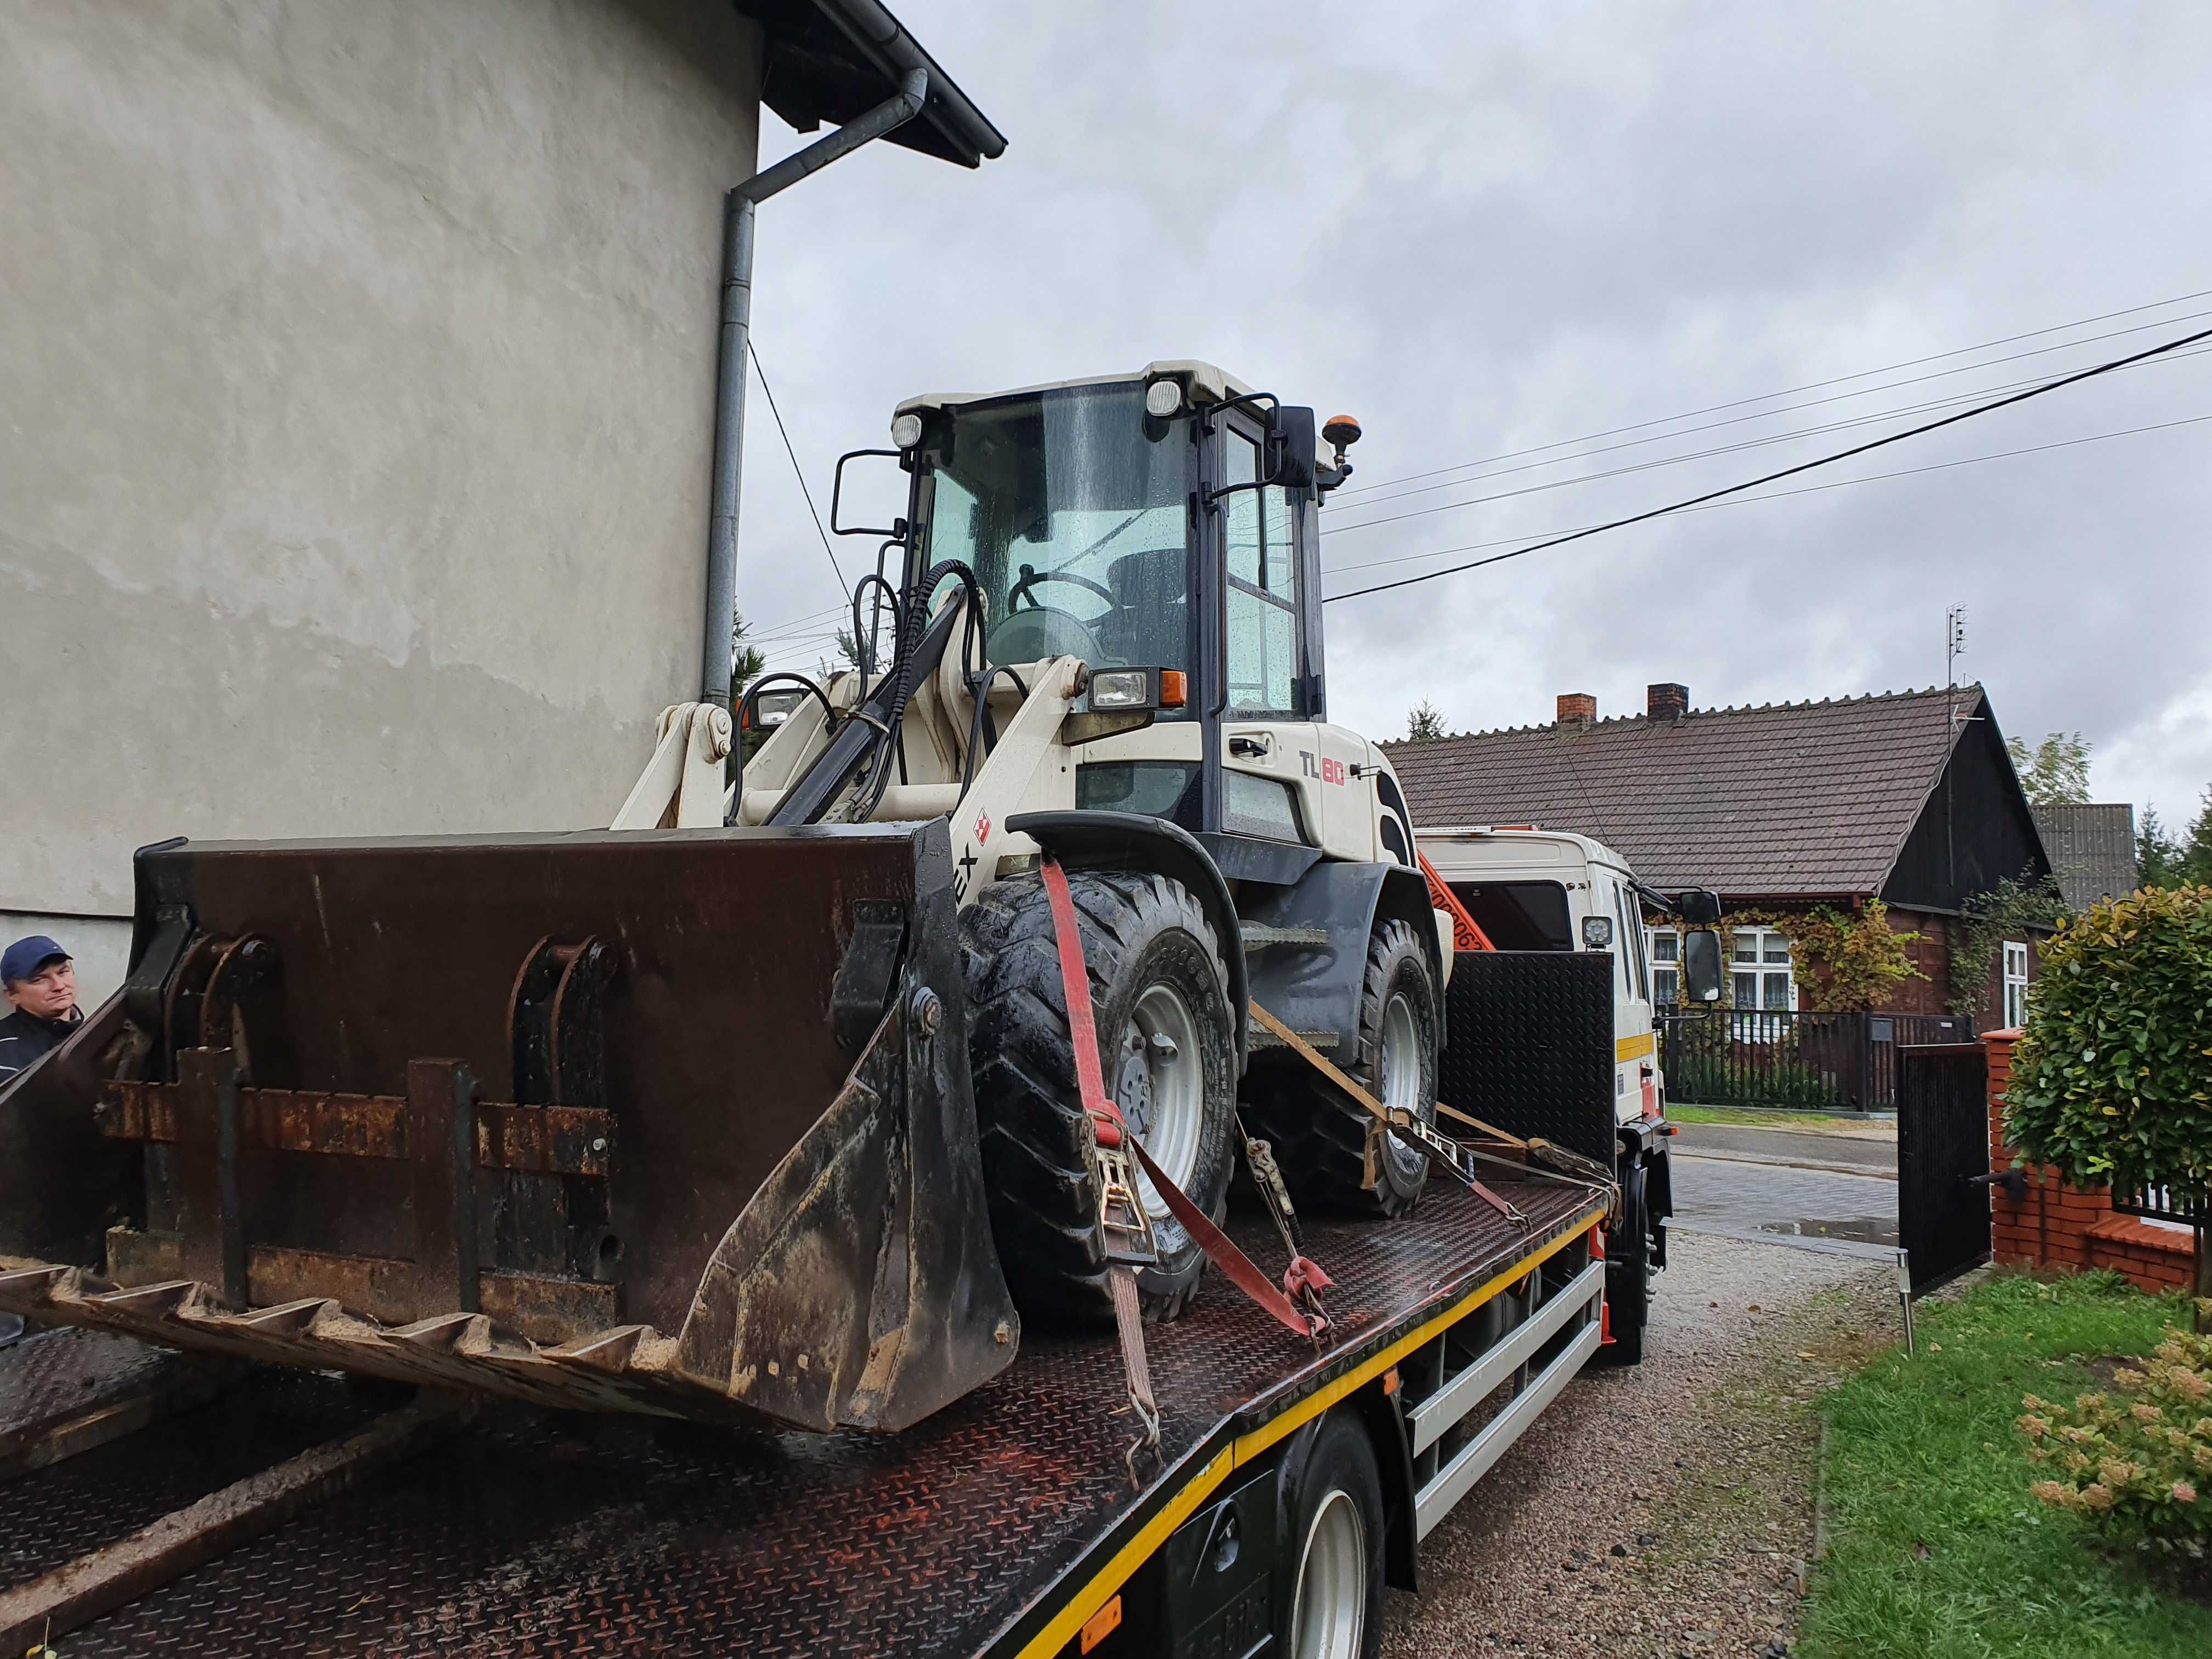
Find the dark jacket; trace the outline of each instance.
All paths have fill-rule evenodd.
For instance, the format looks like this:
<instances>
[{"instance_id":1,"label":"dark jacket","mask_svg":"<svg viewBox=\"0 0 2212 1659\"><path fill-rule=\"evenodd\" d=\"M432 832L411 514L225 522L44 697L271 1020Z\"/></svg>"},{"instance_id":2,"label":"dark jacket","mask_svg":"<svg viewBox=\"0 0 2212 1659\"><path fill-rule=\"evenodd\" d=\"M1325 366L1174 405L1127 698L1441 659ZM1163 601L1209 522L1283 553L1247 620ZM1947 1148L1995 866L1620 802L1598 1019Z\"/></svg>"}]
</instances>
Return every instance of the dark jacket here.
<instances>
[{"instance_id":1,"label":"dark jacket","mask_svg":"<svg viewBox=\"0 0 2212 1659\"><path fill-rule=\"evenodd\" d=\"M55 1021L41 1018L23 1009L15 1009L0 1021L0 1086L64 1042L82 1022L82 1012L73 1008L68 1018Z\"/></svg>"}]
</instances>

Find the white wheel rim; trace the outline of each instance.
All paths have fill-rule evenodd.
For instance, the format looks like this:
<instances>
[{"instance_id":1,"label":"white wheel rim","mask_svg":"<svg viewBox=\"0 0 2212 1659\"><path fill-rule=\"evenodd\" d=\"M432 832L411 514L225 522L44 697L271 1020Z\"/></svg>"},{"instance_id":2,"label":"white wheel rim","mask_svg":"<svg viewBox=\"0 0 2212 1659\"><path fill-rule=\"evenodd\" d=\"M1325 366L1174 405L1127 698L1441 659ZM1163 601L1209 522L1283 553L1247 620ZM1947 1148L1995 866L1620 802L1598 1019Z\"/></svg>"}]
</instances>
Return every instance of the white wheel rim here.
<instances>
[{"instance_id":1,"label":"white wheel rim","mask_svg":"<svg viewBox=\"0 0 2212 1659\"><path fill-rule=\"evenodd\" d=\"M1408 999L1401 993L1390 997L1384 1012L1382 1033L1379 1084L1383 1105L1392 1112L1405 1111L1418 1116L1424 1115L1421 1085L1423 1073L1419 1025Z\"/></svg>"},{"instance_id":2,"label":"white wheel rim","mask_svg":"<svg viewBox=\"0 0 2212 1659\"><path fill-rule=\"evenodd\" d=\"M1364 1522L1350 1493L1337 1487L1328 1494L1315 1516L1304 1540L1294 1602L1291 1651L1296 1659L1356 1659L1361 1651L1366 1609L1367 1566Z\"/></svg>"},{"instance_id":3,"label":"white wheel rim","mask_svg":"<svg viewBox=\"0 0 2212 1659\"><path fill-rule=\"evenodd\" d=\"M1179 990L1165 983L1154 983L1140 994L1122 1033L1115 1101L1156 1164L1177 1187L1187 1190L1195 1176L1203 1136L1206 1087L1198 1024ZM1156 1220L1166 1214L1164 1204L1148 1176L1139 1174L1139 1189L1148 1213Z\"/></svg>"},{"instance_id":4,"label":"white wheel rim","mask_svg":"<svg viewBox=\"0 0 2212 1659\"><path fill-rule=\"evenodd\" d=\"M1392 995L1384 1008L1379 1045L1377 1089L1385 1109L1393 1113L1403 1111L1417 1120L1431 1121L1433 1104L1423 1097L1424 1069L1419 1025L1408 998L1401 993ZM1385 1138L1384 1152L1395 1168L1408 1174L1425 1163L1425 1154L1395 1134Z\"/></svg>"}]
</instances>

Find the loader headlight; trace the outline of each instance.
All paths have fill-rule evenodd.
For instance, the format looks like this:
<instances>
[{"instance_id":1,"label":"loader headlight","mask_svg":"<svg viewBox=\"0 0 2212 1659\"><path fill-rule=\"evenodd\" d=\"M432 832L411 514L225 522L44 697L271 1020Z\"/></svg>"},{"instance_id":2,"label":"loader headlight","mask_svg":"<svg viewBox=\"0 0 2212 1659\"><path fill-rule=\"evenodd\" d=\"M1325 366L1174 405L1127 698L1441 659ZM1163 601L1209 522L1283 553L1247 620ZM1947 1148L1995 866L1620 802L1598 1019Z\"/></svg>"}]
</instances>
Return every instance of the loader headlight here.
<instances>
[{"instance_id":1,"label":"loader headlight","mask_svg":"<svg viewBox=\"0 0 2212 1659\"><path fill-rule=\"evenodd\" d=\"M1165 419L1176 414L1182 407L1182 395L1181 386L1175 380L1164 378L1149 382L1145 393L1145 407L1147 414L1156 418Z\"/></svg>"},{"instance_id":2,"label":"loader headlight","mask_svg":"<svg viewBox=\"0 0 2212 1659\"><path fill-rule=\"evenodd\" d=\"M918 412L908 411L896 416L890 429L894 447L901 450L912 449L921 442L923 433L923 422Z\"/></svg>"},{"instance_id":3,"label":"loader headlight","mask_svg":"<svg viewBox=\"0 0 2212 1659\"><path fill-rule=\"evenodd\" d=\"M1093 711L1141 709L1157 705L1151 672L1143 668L1092 672L1089 683L1091 707Z\"/></svg>"}]
</instances>

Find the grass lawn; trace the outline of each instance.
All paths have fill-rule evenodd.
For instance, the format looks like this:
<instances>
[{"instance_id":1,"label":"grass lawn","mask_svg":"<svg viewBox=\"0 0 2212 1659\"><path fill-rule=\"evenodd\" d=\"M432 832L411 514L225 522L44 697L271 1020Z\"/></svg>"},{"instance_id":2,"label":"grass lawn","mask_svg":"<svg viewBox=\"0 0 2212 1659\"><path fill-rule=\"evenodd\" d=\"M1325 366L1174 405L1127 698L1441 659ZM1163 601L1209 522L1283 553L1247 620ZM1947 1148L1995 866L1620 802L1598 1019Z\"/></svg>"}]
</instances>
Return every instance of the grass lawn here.
<instances>
[{"instance_id":1,"label":"grass lawn","mask_svg":"<svg viewBox=\"0 0 2212 1659\"><path fill-rule=\"evenodd\" d=\"M1865 1131L1869 1119L1771 1109L1717 1107L1668 1103L1664 1109L1668 1121L1688 1124L1715 1124L1810 1130Z\"/></svg>"},{"instance_id":2,"label":"grass lawn","mask_svg":"<svg viewBox=\"0 0 2212 1659\"><path fill-rule=\"evenodd\" d=\"M1899 1349L1875 1360L1828 1395L1825 1497L1829 1518L1828 1555L1814 1570L1799 1651L1808 1659L1910 1655L1915 1659L2071 1659L2108 1655L2127 1659L2203 1659L2212 1653L2212 1607L2158 1589L2128 1551L2111 1547L2075 1518L2031 1498L2028 1487L2041 1472L2024 1458L2013 1425L2024 1393L2060 1398L2107 1385L2081 1360L2146 1354L2158 1342L2161 1322L2185 1318L2179 1298L2151 1299L2102 1274L2048 1283L2007 1274L1918 1311L1919 1358L1908 1361Z\"/></svg>"}]
</instances>

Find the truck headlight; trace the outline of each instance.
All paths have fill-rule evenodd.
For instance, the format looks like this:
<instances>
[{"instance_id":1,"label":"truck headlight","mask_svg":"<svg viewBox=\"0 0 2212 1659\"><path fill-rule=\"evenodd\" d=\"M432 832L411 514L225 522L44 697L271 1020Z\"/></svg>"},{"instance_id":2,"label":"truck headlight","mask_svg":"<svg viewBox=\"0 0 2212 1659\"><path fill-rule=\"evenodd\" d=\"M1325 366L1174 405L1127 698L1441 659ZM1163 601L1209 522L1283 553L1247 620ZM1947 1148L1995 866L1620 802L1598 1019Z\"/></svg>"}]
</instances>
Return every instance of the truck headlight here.
<instances>
[{"instance_id":1,"label":"truck headlight","mask_svg":"<svg viewBox=\"0 0 2212 1659\"><path fill-rule=\"evenodd\" d=\"M1092 672L1089 682L1090 704L1092 710L1139 709L1155 705L1151 673L1143 668Z\"/></svg>"},{"instance_id":2,"label":"truck headlight","mask_svg":"<svg viewBox=\"0 0 2212 1659\"><path fill-rule=\"evenodd\" d=\"M1613 945L1613 922L1608 916L1588 915L1582 919L1581 928L1583 942L1586 948L1593 950L1607 949Z\"/></svg>"}]
</instances>

